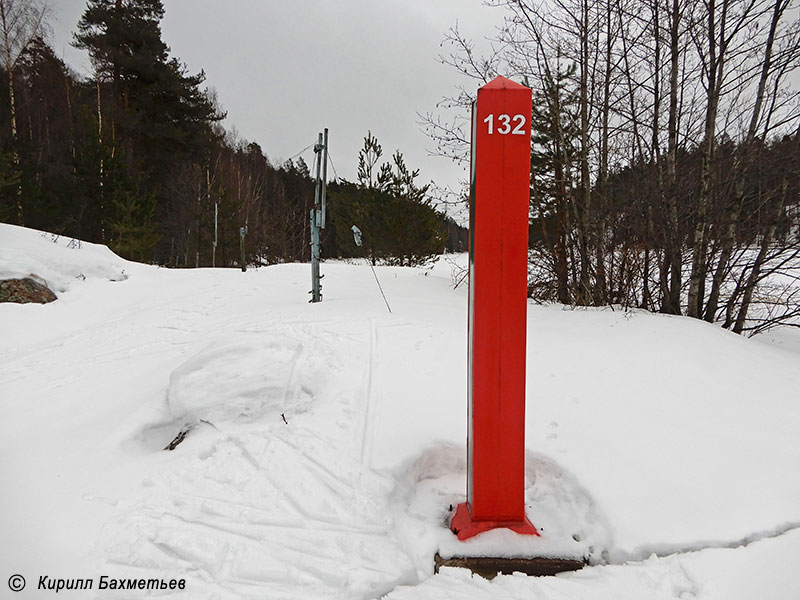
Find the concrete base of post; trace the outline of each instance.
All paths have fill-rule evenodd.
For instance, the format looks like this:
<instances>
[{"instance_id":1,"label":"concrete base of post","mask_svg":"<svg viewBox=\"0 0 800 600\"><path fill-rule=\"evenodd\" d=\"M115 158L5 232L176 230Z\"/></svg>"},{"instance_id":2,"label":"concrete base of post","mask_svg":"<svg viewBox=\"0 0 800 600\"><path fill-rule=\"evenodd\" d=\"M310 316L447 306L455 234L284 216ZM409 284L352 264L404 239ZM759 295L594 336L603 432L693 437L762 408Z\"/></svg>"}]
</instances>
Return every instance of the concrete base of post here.
<instances>
[{"instance_id":1,"label":"concrete base of post","mask_svg":"<svg viewBox=\"0 0 800 600\"><path fill-rule=\"evenodd\" d=\"M523 573L530 576L549 576L563 572L576 571L586 566L585 562L578 560L547 557L457 557L443 558L437 553L434 558L434 569L437 574L441 567L452 567L467 568L475 574L488 579L492 579L499 574Z\"/></svg>"},{"instance_id":2,"label":"concrete base of post","mask_svg":"<svg viewBox=\"0 0 800 600\"><path fill-rule=\"evenodd\" d=\"M524 556L520 557L468 556L453 556L445 559L437 553L434 558L434 567L437 574L441 566L466 568L487 579L491 579L500 573L504 574L521 573L533 576L546 576L568 571L575 571L584 567L586 562L577 558L539 557ZM522 521L487 521L473 520L469 506L466 502L458 505L450 523L450 530L462 541L496 528L507 528L519 534L541 537L534 525L526 518Z\"/></svg>"}]
</instances>

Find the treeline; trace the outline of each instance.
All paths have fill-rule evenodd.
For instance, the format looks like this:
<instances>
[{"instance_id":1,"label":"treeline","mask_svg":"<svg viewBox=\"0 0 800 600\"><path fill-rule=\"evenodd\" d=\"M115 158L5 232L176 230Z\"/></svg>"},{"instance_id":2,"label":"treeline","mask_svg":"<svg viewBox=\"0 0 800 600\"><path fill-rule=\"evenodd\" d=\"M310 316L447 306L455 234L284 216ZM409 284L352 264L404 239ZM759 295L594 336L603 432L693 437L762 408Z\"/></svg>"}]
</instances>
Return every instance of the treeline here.
<instances>
[{"instance_id":1,"label":"treeline","mask_svg":"<svg viewBox=\"0 0 800 600\"><path fill-rule=\"evenodd\" d=\"M224 113L212 93L203 88L204 73L190 74L184 65L170 55L159 28L165 10L160 0L90 0L77 27L73 44L88 51L94 70L93 78L81 79L58 57L44 39L46 4L39 0L0 0L3 9L0 80L0 220L105 244L126 258L176 267L240 266L242 241L248 265L310 260L310 213L314 195L314 178L303 158L272 166L259 145L236 138L220 126ZM329 225L323 236L323 257L363 256L365 251L352 243L351 225L361 226L372 259L400 264L422 264L445 249L449 231L452 248L461 232L431 205L427 187L416 187L417 171L408 172L399 152L381 182L340 182L331 187ZM379 149L378 141L368 135L371 144Z\"/></svg>"},{"instance_id":2,"label":"treeline","mask_svg":"<svg viewBox=\"0 0 800 600\"><path fill-rule=\"evenodd\" d=\"M495 0L491 3L508 14L489 52L483 55L455 29L446 36L452 52L441 60L475 79L478 86L501 74L517 79L533 89L531 211L531 297L575 305L625 305L706 319L739 332L759 330L800 316L800 94L791 81L800 66L800 29L797 0L712 0L700 3L677 0L550 0L546 2ZM444 104L464 108L454 120L428 114L426 123L442 154L460 159L466 157L467 117L472 94L462 92Z\"/></svg>"}]
</instances>

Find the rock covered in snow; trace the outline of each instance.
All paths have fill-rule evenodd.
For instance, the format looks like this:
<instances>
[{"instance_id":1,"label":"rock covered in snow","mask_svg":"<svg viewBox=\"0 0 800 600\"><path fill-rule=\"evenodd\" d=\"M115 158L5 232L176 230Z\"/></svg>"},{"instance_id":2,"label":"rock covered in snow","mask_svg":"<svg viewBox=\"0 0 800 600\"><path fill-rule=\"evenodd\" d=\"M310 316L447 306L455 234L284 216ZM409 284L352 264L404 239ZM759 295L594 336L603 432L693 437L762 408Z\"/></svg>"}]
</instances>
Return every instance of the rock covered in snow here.
<instances>
[{"instance_id":1,"label":"rock covered in snow","mask_svg":"<svg viewBox=\"0 0 800 600\"><path fill-rule=\"evenodd\" d=\"M0 302L7 302L24 304L27 303L34 303L45 304L56 300L57 296L52 292L44 281L34 275L20 279L11 279L0 281Z\"/></svg>"}]
</instances>

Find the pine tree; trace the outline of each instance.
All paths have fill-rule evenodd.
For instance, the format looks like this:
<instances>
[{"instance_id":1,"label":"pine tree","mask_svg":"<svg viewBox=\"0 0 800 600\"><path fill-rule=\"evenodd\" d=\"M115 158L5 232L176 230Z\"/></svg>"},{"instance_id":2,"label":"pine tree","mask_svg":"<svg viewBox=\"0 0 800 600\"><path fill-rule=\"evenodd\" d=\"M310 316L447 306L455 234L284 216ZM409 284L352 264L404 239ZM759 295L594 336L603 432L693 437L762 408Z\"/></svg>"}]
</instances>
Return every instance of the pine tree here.
<instances>
[{"instance_id":1,"label":"pine tree","mask_svg":"<svg viewBox=\"0 0 800 600\"><path fill-rule=\"evenodd\" d=\"M116 0L115 5L103 0L91 0L78 25L75 46L88 50L95 68L97 79L104 82L111 81L116 110L113 115L121 137L127 137L152 159L167 157L196 158L202 155L214 135L210 124L223 118L200 87L205 78L204 72L191 76L177 59L168 57L169 49L161 38L160 21L165 12L161 0Z\"/></svg>"},{"instance_id":2,"label":"pine tree","mask_svg":"<svg viewBox=\"0 0 800 600\"><path fill-rule=\"evenodd\" d=\"M106 160L115 161L118 175L114 181L106 175L111 165L99 161L102 220L110 224L117 237L108 241L132 256L150 252L156 223L165 221L154 217L163 212L167 203L166 193L176 172L187 172L182 163L199 165L199 172L208 172L212 156L221 137L213 125L224 117L217 109L213 99L200 87L204 80L203 72L191 76L178 60L169 56L169 49L161 37L160 21L164 15L162 0L89 0L75 36L75 46L88 50L96 71L98 136L100 144L109 146L110 155ZM123 230L140 232L133 238L141 240L142 248L130 249L131 234L122 242ZM133 188L142 196L136 200L129 197ZM123 186L118 190L111 187L115 184Z\"/></svg>"},{"instance_id":3,"label":"pine tree","mask_svg":"<svg viewBox=\"0 0 800 600\"><path fill-rule=\"evenodd\" d=\"M534 225L533 238L543 240L543 246L551 250L553 269L555 274L558 301L566 304L571 300L569 291L567 249L567 238L575 206L571 171L574 166L578 133L577 94L570 81L577 67L573 65L565 69L552 72L542 80L542 87L534 91L532 122L531 178L532 218Z\"/></svg>"},{"instance_id":4,"label":"pine tree","mask_svg":"<svg viewBox=\"0 0 800 600\"><path fill-rule=\"evenodd\" d=\"M20 178L20 174L12 153L0 152L0 221L5 222L12 222L16 216L16 207L15 200Z\"/></svg>"},{"instance_id":5,"label":"pine tree","mask_svg":"<svg viewBox=\"0 0 800 600\"><path fill-rule=\"evenodd\" d=\"M420 171L407 169L402 152L395 152L391 162L380 162L384 150L376 138L369 131L358 157L358 183L344 182L331 191L332 217L338 250L344 255L355 256L367 255L374 265L379 261L391 264L412 266L426 264L431 258L444 250L444 218L433 209L427 196L429 185L419 186L416 181ZM364 248L356 248L350 229L354 224L362 231Z\"/></svg>"}]
</instances>

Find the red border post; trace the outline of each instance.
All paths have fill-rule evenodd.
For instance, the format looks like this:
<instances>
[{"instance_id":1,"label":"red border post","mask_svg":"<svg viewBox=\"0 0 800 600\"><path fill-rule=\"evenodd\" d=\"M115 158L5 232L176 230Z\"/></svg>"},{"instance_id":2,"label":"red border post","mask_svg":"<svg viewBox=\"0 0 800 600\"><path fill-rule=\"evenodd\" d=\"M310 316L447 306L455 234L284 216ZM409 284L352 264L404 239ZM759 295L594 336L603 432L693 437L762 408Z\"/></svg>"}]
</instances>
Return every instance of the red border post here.
<instances>
[{"instance_id":1,"label":"red border post","mask_svg":"<svg viewBox=\"0 0 800 600\"><path fill-rule=\"evenodd\" d=\"M530 174L530 122L532 110L532 90L503 77L498 77L479 90L473 109L470 222L469 339L469 413L467 502L459 505L451 522L451 528L462 540L489 529L506 527L521 533L539 535L526 516L524 499L525 403L528 221Z\"/></svg>"}]
</instances>

